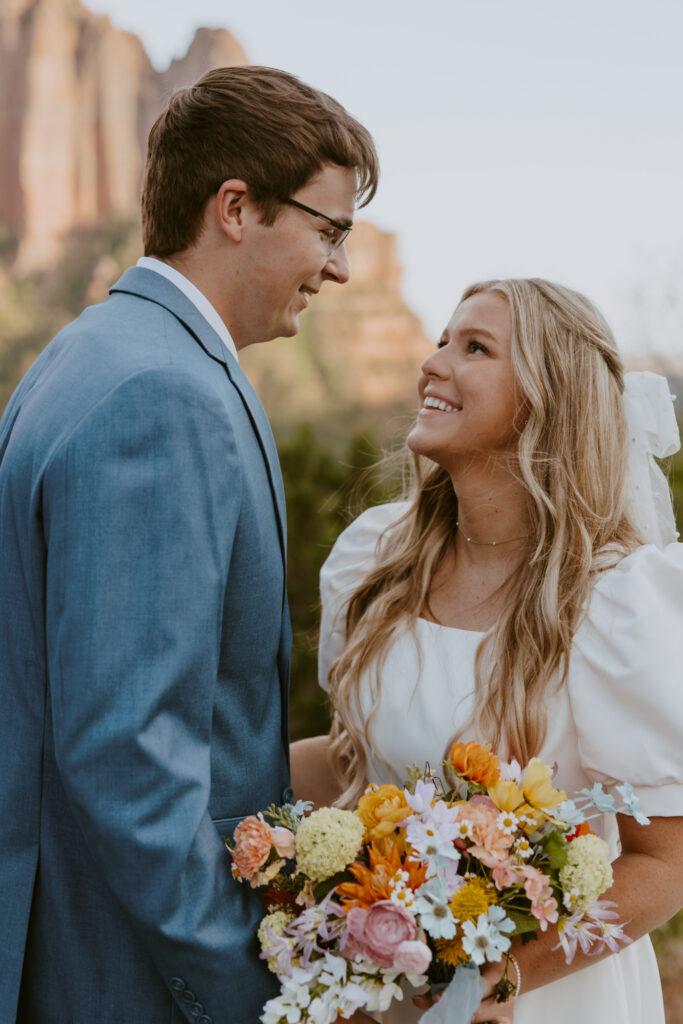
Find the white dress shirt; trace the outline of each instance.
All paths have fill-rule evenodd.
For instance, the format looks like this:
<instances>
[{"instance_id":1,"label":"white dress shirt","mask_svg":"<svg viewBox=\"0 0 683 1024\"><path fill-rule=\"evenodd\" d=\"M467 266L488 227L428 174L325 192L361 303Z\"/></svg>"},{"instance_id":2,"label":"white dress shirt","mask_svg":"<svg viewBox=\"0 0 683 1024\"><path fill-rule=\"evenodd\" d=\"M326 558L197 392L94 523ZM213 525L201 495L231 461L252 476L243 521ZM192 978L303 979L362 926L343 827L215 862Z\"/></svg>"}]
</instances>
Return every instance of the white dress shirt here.
<instances>
[{"instance_id":1,"label":"white dress shirt","mask_svg":"<svg viewBox=\"0 0 683 1024\"><path fill-rule=\"evenodd\" d=\"M137 266L157 273L166 278L181 290L218 335L231 355L238 361L238 353L233 340L225 324L213 306L202 292L183 274L165 262L152 257L141 257L137 262Z\"/></svg>"}]
</instances>

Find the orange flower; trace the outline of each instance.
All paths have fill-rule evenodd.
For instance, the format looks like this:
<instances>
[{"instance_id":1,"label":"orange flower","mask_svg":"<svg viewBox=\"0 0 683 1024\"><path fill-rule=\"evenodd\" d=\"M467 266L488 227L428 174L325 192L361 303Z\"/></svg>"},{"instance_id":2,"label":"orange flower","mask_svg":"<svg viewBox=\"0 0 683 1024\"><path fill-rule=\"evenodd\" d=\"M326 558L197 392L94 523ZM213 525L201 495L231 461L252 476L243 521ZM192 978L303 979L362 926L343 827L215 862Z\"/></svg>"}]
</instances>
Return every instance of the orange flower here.
<instances>
[{"instance_id":1,"label":"orange flower","mask_svg":"<svg viewBox=\"0 0 683 1024\"><path fill-rule=\"evenodd\" d=\"M587 822L583 822L575 828L573 832L567 834L566 839L569 842L580 836L592 834L595 834L589 826Z\"/></svg>"},{"instance_id":2,"label":"orange flower","mask_svg":"<svg viewBox=\"0 0 683 1024\"><path fill-rule=\"evenodd\" d=\"M232 854L235 867L242 878L251 879L258 871L268 858L273 844L273 833L271 828L259 813L258 817L248 815L236 828L234 834L235 846Z\"/></svg>"},{"instance_id":3,"label":"orange flower","mask_svg":"<svg viewBox=\"0 0 683 1024\"><path fill-rule=\"evenodd\" d=\"M360 798L356 813L365 827L365 834L366 840L378 840L383 839L395 832L400 824L413 813L405 798L404 792L394 785L388 784L372 789Z\"/></svg>"},{"instance_id":4,"label":"orange flower","mask_svg":"<svg viewBox=\"0 0 683 1024\"><path fill-rule=\"evenodd\" d=\"M492 754L488 745L481 745L472 741L465 744L457 742L453 744L450 754L450 760L456 772L473 782L487 786L492 784L499 779L498 758Z\"/></svg>"},{"instance_id":5,"label":"orange flower","mask_svg":"<svg viewBox=\"0 0 683 1024\"><path fill-rule=\"evenodd\" d=\"M358 862L351 864L348 869L358 881L354 883L348 882L340 884L336 890L346 909L357 906L367 909L378 901L390 899L393 892L392 880L401 871L408 875L407 884L413 891L426 881L426 866L412 860L402 861L400 850L396 845L390 846L386 855L372 842L368 848L370 867Z\"/></svg>"}]
</instances>

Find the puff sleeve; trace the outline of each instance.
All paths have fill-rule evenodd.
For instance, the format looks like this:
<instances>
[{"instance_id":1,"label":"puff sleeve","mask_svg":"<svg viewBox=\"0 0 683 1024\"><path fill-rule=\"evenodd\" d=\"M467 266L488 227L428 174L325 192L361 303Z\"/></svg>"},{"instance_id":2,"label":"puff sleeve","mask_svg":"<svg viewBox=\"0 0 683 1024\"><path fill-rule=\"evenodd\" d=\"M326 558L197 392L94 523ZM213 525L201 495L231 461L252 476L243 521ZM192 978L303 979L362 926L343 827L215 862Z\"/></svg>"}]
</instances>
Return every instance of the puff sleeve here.
<instances>
[{"instance_id":1,"label":"puff sleeve","mask_svg":"<svg viewBox=\"0 0 683 1024\"><path fill-rule=\"evenodd\" d=\"M588 614L576 634L568 679L570 700L578 733L580 761L589 777L607 786L626 780L632 784L646 814L654 816L683 816L683 544L670 544L662 550L652 545L643 546L607 572L596 582Z\"/></svg>"},{"instance_id":2,"label":"puff sleeve","mask_svg":"<svg viewBox=\"0 0 683 1024\"><path fill-rule=\"evenodd\" d=\"M369 508L348 526L340 535L320 572L320 592L322 607L318 662L319 668L319 683L324 690L329 691L328 679L330 667L342 652L346 638L346 609L352 593L373 567L380 544L386 530L399 520L409 507L408 502L395 502Z\"/></svg>"}]
</instances>

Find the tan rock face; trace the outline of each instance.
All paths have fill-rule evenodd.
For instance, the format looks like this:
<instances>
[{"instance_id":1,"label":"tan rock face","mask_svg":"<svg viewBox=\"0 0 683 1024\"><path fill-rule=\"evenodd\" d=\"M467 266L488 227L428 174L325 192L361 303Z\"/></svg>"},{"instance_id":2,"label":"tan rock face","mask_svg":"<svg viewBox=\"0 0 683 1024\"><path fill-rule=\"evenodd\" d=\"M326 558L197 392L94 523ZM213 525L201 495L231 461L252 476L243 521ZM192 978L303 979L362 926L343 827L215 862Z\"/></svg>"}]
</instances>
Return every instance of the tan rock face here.
<instances>
[{"instance_id":1,"label":"tan rock face","mask_svg":"<svg viewBox=\"0 0 683 1024\"><path fill-rule=\"evenodd\" d=\"M107 17L92 14L77 0L3 0L0 17L0 217L19 241L17 268L23 272L47 265L58 256L62 237L72 228L117 215L129 215L137 209L147 133L172 90L191 83L212 65L246 63L244 52L227 30L199 29L186 55L161 73L154 70L138 37L113 28Z\"/></svg>"},{"instance_id":2,"label":"tan rock face","mask_svg":"<svg viewBox=\"0 0 683 1024\"><path fill-rule=\"evenodd\" d=\"M19 242L14 274L54 266L68 232L115 218L133 217L137 213L147 133L173 90L189 85L211 67L248 64L244 52L229 31L199 28L186 54L163 72L155 72L138 37L115 29L106 16L93 15L77 0L0 0L0 218ZM370 408L413 407L418 366L429 350L419 322L401 296L401 270L394 236L358 222L347 244L353 270L351 282L343 288L327 283L302 318L300 336L249 349L242 356L274 422ZM88 301L99 301L118 272L115 259L105 252L93 266Z\"/></svg>"}]
</instances>

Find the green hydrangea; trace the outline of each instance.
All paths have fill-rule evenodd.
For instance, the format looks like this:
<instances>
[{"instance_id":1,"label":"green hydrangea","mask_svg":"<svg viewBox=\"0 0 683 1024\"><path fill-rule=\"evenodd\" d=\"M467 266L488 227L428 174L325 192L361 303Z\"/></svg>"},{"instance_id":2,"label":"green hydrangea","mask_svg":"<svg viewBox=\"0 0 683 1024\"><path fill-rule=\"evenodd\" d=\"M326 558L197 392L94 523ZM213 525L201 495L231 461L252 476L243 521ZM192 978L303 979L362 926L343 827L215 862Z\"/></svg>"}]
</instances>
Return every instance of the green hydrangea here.
<instances>
[{"instance_id":1,"label":"green hydrangea","mask_svg":"<svg viewBox=\"0 0 683 1024\"><path fill-rule=\"evenodd\" d=\"M285 926L295 919L294 915L283 910L277 910L266 915L262 920L259 926L257 935L263 952L267 952L271 947L271 940L266 932L268 928L273 936L283 936ZM274 973L276 973L277 958L274 955L267 960L268 967ZM292 949L294 948L294 939L290 940Z\"/></svg>"},{"instance_id":2,"label":"green hydrangea","mask_svg":"<svg viewBox=\"0 0 683 1024\"><path fill-rule=\"evenodd\" d=\"M295 841L298 869L315 882L325 880L342 871L354 860L362 844L364 833L364 826L358 817L352 812L334 808L321 808L313 813L301 823L296 834Z\"/></svg>"},{"instance_id":3,"label":"green hydrangea","mask_svg":"<svg viewBox=\"0 0 683 1024\"><path fill-rule=\"evenodd\" d=\"M612 885L613 875L607 843L597 835L587 834L578 837L568 844L566 863L560 871L559 878L564 892L569 893L573 890L579 895L573 903L574 910L584 911Z\"/></svg>"}]
</instances>

